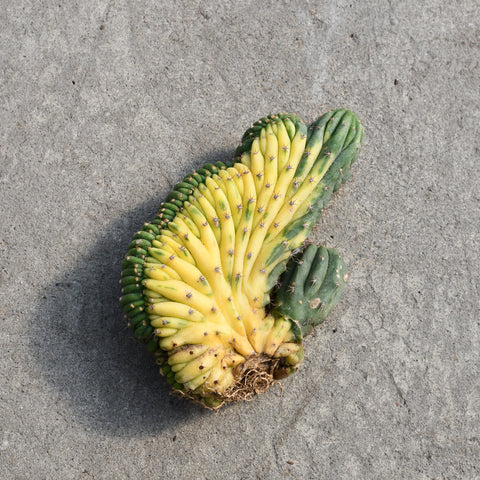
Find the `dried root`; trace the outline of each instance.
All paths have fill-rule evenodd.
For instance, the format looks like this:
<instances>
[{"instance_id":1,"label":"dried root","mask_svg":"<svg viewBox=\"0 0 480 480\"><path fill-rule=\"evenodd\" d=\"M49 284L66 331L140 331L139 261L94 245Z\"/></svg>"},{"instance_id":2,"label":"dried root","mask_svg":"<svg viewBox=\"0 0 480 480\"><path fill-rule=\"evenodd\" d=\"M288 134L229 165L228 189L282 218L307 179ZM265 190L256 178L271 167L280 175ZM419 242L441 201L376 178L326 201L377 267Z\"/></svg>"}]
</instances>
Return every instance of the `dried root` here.
<instances>
[{"instance_id":1,"label":"dried root","mask_svg":"<svg viewBox=\"0 0 480 480\"><path fill-rule=\"evenodd\" d=\"M191 392L175 390L173 392L207 408L216 411L226 404L241 401L251 401L258 394L264 393L273 384L278 385L283 393L283 388L280 382L276 378L276 371L281 369L282 360L259 354L248 357L246 361L236 367L234 371L235 381L229 389L221 394L213 393L214 397L218 402L213 406L207 406L202 398Z\"/></svg>"}]
</instances>

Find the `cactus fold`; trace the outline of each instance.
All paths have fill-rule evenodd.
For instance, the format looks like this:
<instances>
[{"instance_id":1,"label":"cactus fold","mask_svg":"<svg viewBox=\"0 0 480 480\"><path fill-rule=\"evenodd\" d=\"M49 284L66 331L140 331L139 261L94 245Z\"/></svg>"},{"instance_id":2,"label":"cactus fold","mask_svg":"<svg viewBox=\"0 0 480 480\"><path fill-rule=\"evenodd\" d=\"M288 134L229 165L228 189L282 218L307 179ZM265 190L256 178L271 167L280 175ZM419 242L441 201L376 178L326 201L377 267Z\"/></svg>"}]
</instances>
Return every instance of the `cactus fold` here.
<instances>
[{"instance_id":1,"label":"cactus fold","mask_svg":"<svg viewBox=\"0 0 480 480\"><path fill-rule=\"evenodd\" d=\"M262 118L246 131L232 161L205 165L179 182L160 206L158 216L135 234L123 263L121 305L137 338L157 357L161 372L177 392L210 408L215 408L227 402L247 398L266 389L274 378L282 378L297 370L303 358L302 338L322 321L339 300L345 281L345 265L336 250L302 245L321 216L328 201L350 175L350 169L357 157L363 136L363 129L357 116L351 111L339 109L327 113L307 127L296 115L280 114Z\"/></svg>"}]
</instances>

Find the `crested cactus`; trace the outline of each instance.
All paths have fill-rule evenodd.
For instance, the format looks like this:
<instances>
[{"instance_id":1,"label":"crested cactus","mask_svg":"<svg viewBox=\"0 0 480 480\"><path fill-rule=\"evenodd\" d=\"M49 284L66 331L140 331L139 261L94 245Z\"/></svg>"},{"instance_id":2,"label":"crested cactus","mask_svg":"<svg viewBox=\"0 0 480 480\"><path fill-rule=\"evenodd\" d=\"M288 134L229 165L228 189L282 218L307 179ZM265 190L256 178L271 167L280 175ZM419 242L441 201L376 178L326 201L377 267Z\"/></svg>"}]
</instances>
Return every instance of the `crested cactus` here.
<instances>
[{"instance_id":1,"label":"crested cactus","mask_svg":"<svg viewBox=\"0 0 480 480\"><path fill-rule=\"evenodd\" d=\"M296 115L271 115L258 121L247 130L231 162L205 165L177 184L161 205L157 217L136 233L123 262L121 305L136 336L156 355L160 370L175 391L210 408L217 408L227 402L246 399L266 389L274 379L282 378L297 370L303 358L302 338L322 321L339 300L345 281L345 266L336 250L311 245L303 249L302 245L321 216L327 202L350 175L350 167L357 158L364 130L352 111L342 109L329 112L307 127Z\"/></svg>"}]
</instances>

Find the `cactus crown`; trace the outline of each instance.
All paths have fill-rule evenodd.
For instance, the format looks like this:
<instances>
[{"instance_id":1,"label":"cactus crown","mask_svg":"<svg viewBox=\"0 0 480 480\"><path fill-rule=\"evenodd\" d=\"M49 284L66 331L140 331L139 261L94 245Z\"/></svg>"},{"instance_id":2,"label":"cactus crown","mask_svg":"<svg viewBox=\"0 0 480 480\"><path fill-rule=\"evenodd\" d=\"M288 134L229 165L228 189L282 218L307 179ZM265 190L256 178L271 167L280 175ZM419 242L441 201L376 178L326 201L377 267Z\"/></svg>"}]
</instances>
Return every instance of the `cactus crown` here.
<instances>
[{"instance_id":1,"label":"cactus crown","mask_svg":"<svg viewBox=\"0 0 480 480\"><path fill-rule=\"evenodd\" d=\"M157 217L136 233L123 263L121 304L137 337L156 355L163 374L178 392L214 409L225 402L246 398L267 388L271 381L294 372L303 358L302 337L323 320L339 299L344 283L344 265L337 251L309 246L302 253L290 258L301 246L320 217L327 202L349 176L352 163L356 160L363 135L361 124L353 112L342 109L329 112L307 127L296 115L281 114L268 116L253 124L244 135L232 162L209 164L187 176L177 184L161 205ZM272 290L289 263L273 302L274 308L267 312Z\"/></svg>"}]
</instances>

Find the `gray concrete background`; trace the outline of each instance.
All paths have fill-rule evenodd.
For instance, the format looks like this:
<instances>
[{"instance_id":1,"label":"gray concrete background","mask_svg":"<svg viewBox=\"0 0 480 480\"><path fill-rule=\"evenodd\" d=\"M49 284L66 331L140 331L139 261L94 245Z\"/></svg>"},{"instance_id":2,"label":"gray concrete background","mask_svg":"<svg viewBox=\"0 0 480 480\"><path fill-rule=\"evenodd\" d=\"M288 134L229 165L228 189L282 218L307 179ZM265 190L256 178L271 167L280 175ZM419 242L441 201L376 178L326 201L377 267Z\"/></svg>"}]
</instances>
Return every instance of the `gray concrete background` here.
<instances>
[{"instance_id":1,"label":"gray concrete background","mask_svg":"<svg viewBox=\"0 0 480 480\"><path fill-rule=\"evenodd\" d=\"M219 2L95 0L44 2L2 0L0 11L0 179L1 259L0 286L0 479L387 479L474 479L480 477L479 283L480 17L476 0L444 1ZM183 175L207 161L229 158L247 125L269 112L293 111L309 122L327 110L342 105L355 110L364 122L366 137L353 177L333 202L313 239L342 249L352 276L343 298L327 322L306 340L306 360L299 373L284 381L283 397L276 387L252 402L234 405L214 414L170 396L151 359L127 330L117 303L121 259L133 233L156 212L156 206Z\"/></svg>"}]
</instances>

